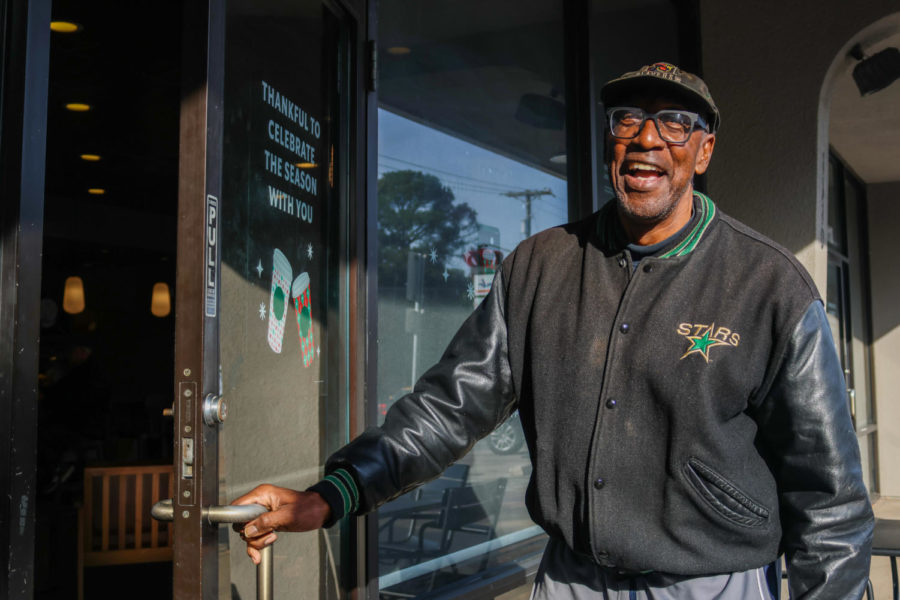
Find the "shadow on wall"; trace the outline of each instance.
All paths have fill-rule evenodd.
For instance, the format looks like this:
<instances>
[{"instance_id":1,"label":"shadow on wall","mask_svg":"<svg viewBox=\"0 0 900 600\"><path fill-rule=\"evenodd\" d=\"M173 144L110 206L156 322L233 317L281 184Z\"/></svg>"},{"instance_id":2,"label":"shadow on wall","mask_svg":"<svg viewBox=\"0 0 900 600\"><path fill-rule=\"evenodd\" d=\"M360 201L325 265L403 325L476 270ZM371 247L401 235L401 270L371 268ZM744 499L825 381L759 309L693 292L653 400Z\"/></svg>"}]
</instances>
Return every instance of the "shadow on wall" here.
<instances>
[{"instance_id":1,"label":"shadow on wall","mask_svg":"<svg viewBox=\"0 0 900 600\"><path fill-rule=\"evenodd\" d=\"M896 260L897 231L900 220L900 182L868 185L869 237L869 246L871 285L873 342L876 342L896 329L900 324L900 263Z\"/></svg>"}]
</instances>

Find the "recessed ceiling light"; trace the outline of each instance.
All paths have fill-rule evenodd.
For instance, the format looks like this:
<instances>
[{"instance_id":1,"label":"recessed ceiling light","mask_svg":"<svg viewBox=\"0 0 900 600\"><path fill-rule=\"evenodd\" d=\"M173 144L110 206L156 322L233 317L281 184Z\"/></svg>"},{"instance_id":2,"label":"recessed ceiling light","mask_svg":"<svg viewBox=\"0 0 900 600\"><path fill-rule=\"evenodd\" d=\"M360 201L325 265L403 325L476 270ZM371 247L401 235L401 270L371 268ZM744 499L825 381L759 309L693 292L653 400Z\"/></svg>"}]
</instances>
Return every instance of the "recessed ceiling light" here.
<instances>
[{"instance_id":1,"label":"recessed ceiling light","mask_svg":"<svg viewBox=\"0 0 900 600\"><path fill-rule=\"evenodd\" d=\"M90 188L87 190L89 194L94 195L104 195L107 191L103 188Z\"/></svg>"},{"instance_id":2,"label":"recessed ceiling light","mask_svg":"<svg viewBox=\"0 0 900 600\"><path fill-rule=\"evenodd\" d=\"M80 157L82 160L92 162L96 162L101 160L101 156L96 154L81 154Z\"/></svg>"},{"instance_id":3,"label":"recessed ceiling light","mask_svg":"<svg viewBox=\"0 0 900 600\"><path fill-rule=\"evenodd\" d=\"M62 33L73 33L79 31L81 28L81 26L77 24L72 22L62 21L51 21L50 27L53 32Z\"/></svg>"},{"instance_id":4,"label":"recessed ceiling light","mask_svg":"<svg viewBox=\"0 0 900 600\"><path fill-rule=\"evenodd\" d=\"M407 55L411 53L411 48L403 46L393 46L386 49L389 54L397 56Z\"/></svg>"},{"instance_id":5,"label":"recessed ceiling light","mask_svg":"<svg viewBox=\"0 0 900 600\"><path fill-rule=\"evenodd\" d=\"M304 169L308 169L317 167L318 165L314 163L310 162L301 162L294 165L298 167L299 168Z\"/></svg>"},{"instance_id":6,"label":"recessed ceiling light","mask_svg":"<svg viewBox=\"0 0 900 600\"><path fill-rule=\"evenodd\" d=\"M83 103L67 103L65 106L66 109L75 112L85 112L91 110L91 106L87 104Z\"/></svg>"}]
</instances>

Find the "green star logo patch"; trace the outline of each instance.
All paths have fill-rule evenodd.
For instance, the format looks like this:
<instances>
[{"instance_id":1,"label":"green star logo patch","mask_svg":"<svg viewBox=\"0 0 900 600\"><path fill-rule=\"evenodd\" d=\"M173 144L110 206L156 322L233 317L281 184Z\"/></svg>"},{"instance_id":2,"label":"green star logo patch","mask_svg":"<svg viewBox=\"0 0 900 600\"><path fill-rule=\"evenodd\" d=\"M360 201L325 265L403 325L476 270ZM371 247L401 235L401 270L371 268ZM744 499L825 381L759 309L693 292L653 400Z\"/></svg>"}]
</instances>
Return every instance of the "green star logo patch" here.
<instances>
[{"instance_id":1,"label":"green star logo patch","mask_svg":"<svg viewBox=\"0 0 900 600\"><path fill-rule=\"evenodd\" d=\"M690 345L680 359L680 361L691 355L698 354L708 363L710 359L710 350L718 346L737 347L740 342L740 335L726 327L717 327L714 322L710 324L680 323L676 332L686 338Z\"/></svg>"}]
</instances>

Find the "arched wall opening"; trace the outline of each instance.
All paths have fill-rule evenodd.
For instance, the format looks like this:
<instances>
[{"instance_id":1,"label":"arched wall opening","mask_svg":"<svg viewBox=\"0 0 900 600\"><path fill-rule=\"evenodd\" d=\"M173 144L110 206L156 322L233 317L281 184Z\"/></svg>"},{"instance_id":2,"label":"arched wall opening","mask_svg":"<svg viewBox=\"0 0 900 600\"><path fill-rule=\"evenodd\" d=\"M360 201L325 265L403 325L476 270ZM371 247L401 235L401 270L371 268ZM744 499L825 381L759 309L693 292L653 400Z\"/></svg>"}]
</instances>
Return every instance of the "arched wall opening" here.
<instances>
[{"instance_id":1,"label":"arched wall opening","mask_svg":"<svg viewBox=\"0 0 900 600\"><path fill-rule=\"evenodd\" d=\"M865 272L857 274L860 290L850 294L851 325L855 330L853 337L855 367L850 367L858 382L850 388L863 390L857 397L865 417L874 427L871 436L859 436L864 457L868 449L883 459L875 463L877 490L883 496L900 497L900 472L889 458L900 454L900 360L900 267L894 257L897 250L896 232L900 222L900 110L900 81L872 94L862 97L850 74L858 62L848 54L857 43L868 56L890 47L900 47L900 11L875 21L849 38L838 52L827 72L820 97L820 112L818 197L829 199L829 170L836 159L863 182L865 201L861 215L863 236L860 251ZM824 220L820 225L824 240L835 234ZM834 216L837 209L826 205Z\"/></svg>"},{"instance_id":2,"label":"arched wall opening","mask_svg":"<svg viewBox=\"0 0 900 600\"><path fill-rule=\"evenodd\" d=\"M839 0L753 3L740 3L700 0L703 75L722 113L722 124L708 177L708 190L720 208L786 247L806 266L825 299L829 278L828 213L830 128L833 103L843 108L834 86L844 85L855 61L846 57L851 47L860 41L867 53L879 50L893 32L900 31L900 14L895 0L857 0L851 8ZM863 180L870 205L866 251L871 258L870 292L872 397L876 399L878 454L885 458L878 467L877 480L881 495L900 496L900 469L893 468L890 458L900 453L900 413L900 357L900 332L900 274L896 260L889 260L896 252L896 225L900 224L900 183ZM866 125L876 135L882 135L887 123L883 116ZM864 100L874 100L900 86L895 82L892 87ZM900 123L893 135L900 140ZM893 155L894 162L900 164L900 156ZM849 171L860 174L851 164ZM891 152L881 151L891 160Z\"/></svg>"}]
</instances>

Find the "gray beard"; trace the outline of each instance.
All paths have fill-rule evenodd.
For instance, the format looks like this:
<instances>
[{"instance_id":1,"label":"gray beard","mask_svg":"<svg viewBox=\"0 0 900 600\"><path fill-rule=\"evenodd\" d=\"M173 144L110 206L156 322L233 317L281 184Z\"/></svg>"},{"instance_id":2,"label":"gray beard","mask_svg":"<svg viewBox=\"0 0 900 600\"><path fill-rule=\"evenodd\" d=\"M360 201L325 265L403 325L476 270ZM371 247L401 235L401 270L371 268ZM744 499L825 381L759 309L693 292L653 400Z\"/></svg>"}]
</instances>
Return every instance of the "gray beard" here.
<instances>
[{"instance_id":1,"label":"gray beard","mask_svg":"<svg viewBox=\"0 0 900 600\"><path fill-rule=\"evenodd\" d=\"M648 224L655 224L663 221L671 215L677 207L678 201L689 187L685 185L685 188L677 190L669 197L662 207L653 207L658 209L649 214L643 212L639 213L634 211L627 201L622 193L615 191L617 204L617 208L622 215L633 221Z\"/></svg>"}]
</instances>

